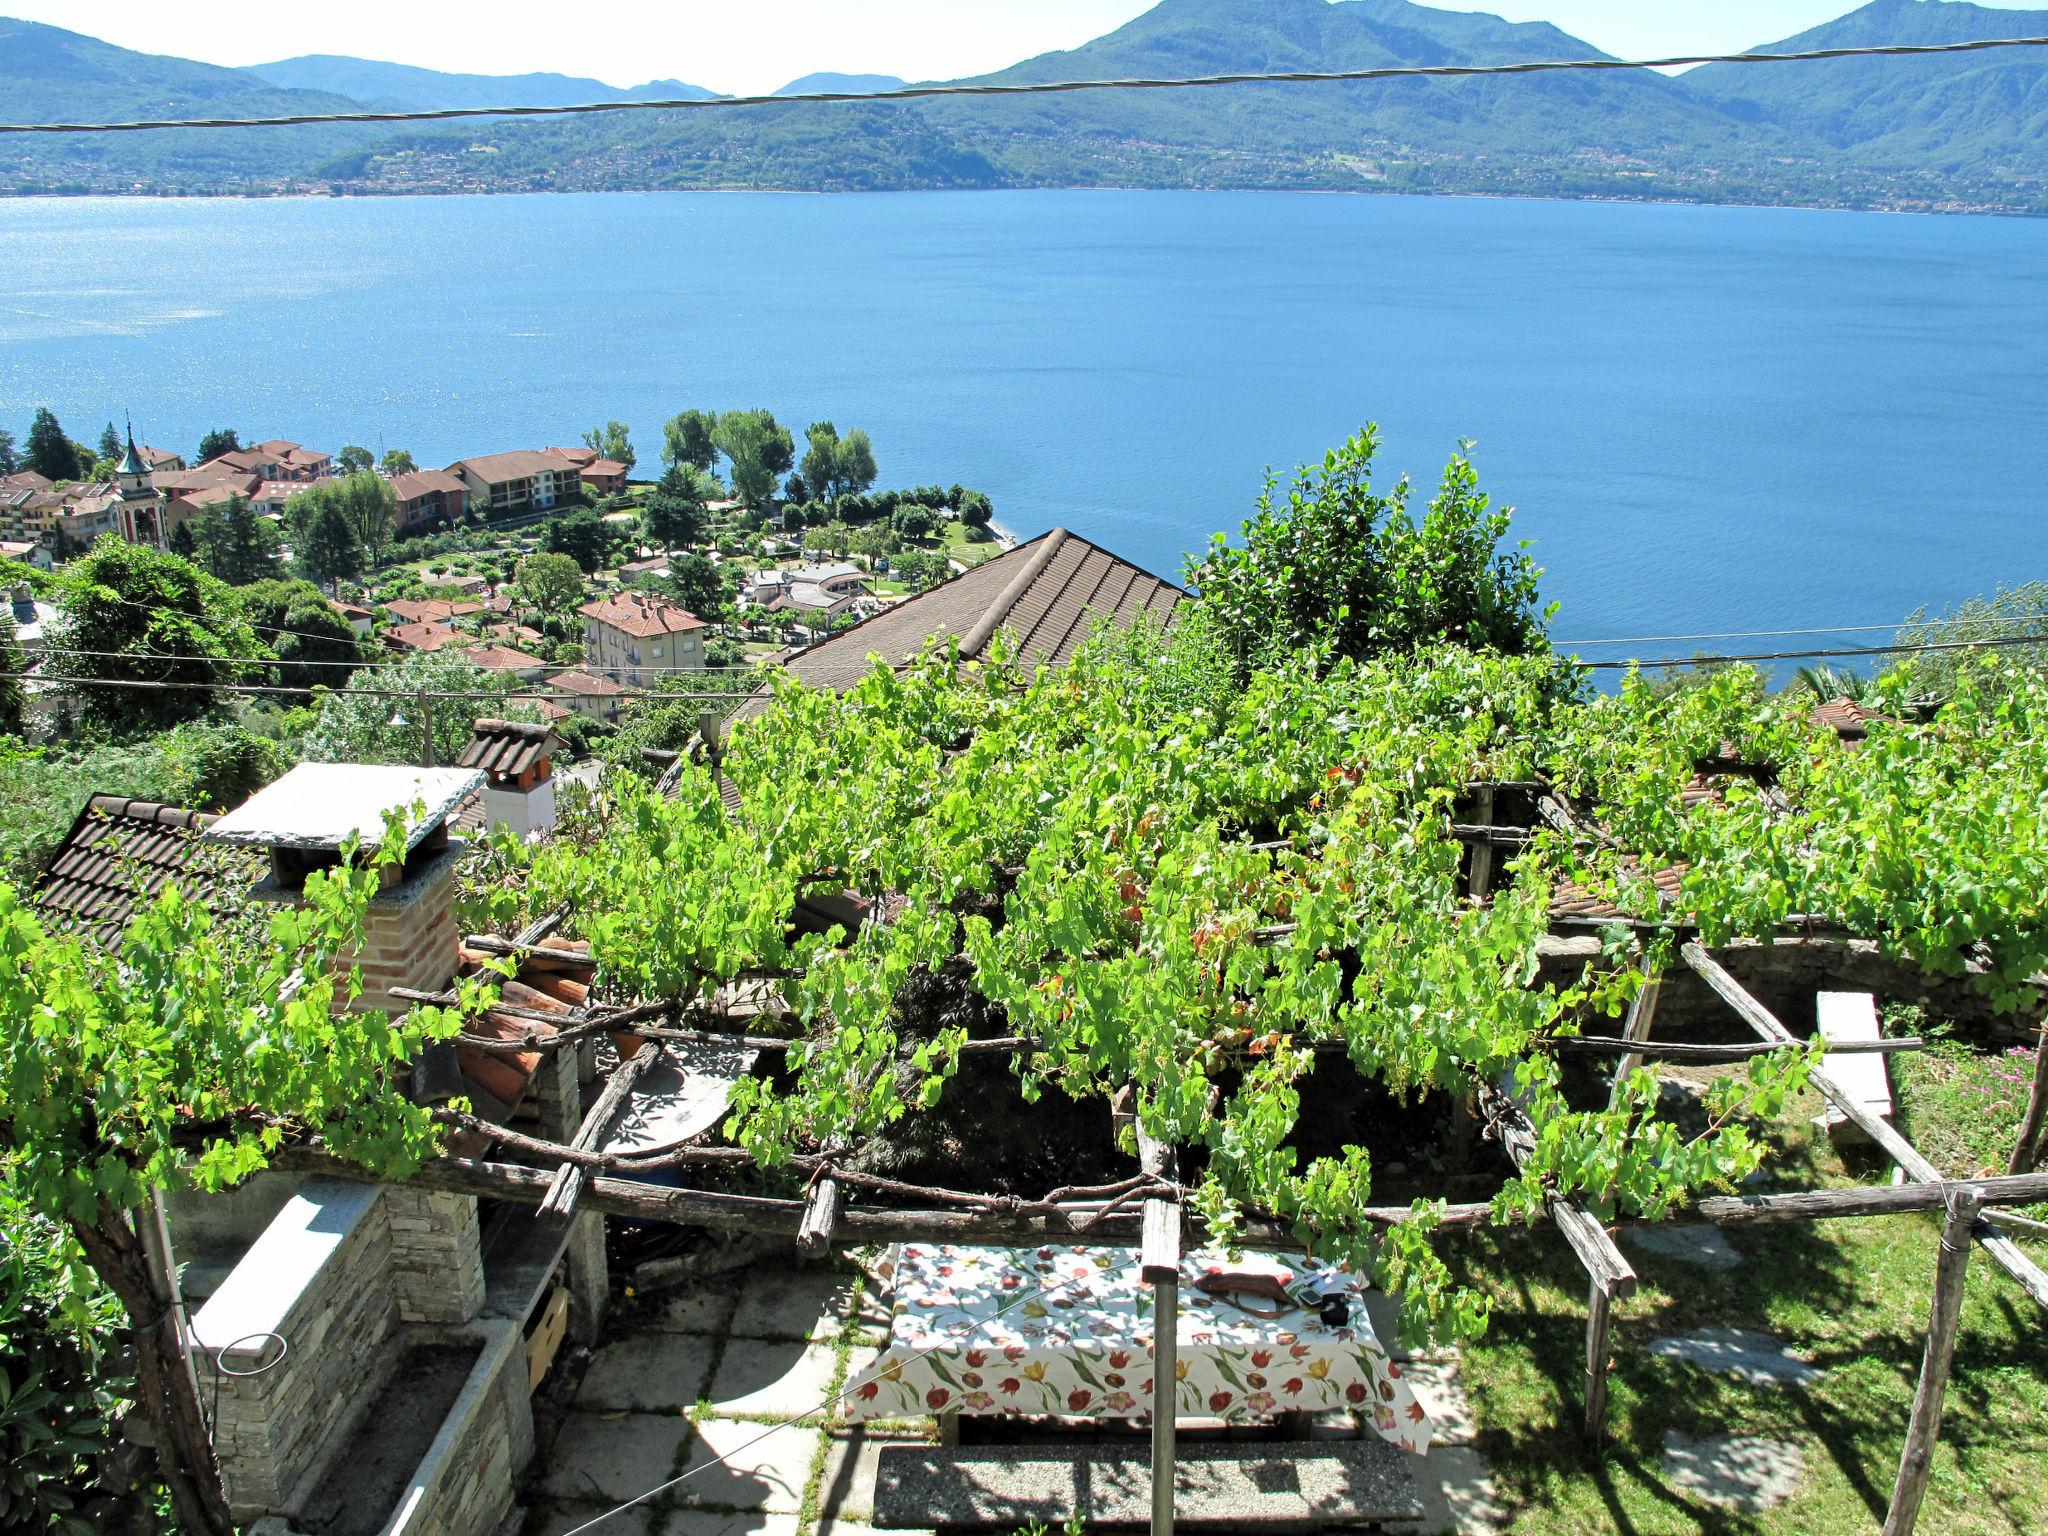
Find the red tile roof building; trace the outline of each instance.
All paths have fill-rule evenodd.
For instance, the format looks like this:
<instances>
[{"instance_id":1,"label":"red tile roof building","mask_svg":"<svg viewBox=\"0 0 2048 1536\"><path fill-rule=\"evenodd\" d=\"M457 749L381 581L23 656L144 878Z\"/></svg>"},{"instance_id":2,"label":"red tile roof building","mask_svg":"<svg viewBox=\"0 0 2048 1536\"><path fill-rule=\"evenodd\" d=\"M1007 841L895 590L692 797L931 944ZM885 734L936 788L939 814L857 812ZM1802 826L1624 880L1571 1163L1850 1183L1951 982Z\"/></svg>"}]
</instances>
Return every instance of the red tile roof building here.
<instances>
[{"instance_id":1,"label":"red tile roof building","mask_svg":"<svg viewBox=\"0 0 2048 1536\"><path fill-rule=\"evenodd\" d=\"M402 535L438 523L459 521L467 511L469 491L461 476L443 470L422 470L393 475L389 483L396 502L394 530Z\"/></svg>"},{"instance_id":2,"label":"red tile roof building","mask_svg":"<svg viewBox=\"0 0 2048 1536\"><path fill-rule=\"evenodd\" d=\"M585 663L591 670L636 684L655 681L662 673L682 668L700 668L704 665L709 626L676 602L654 595L627 590L584 605L578 610L585 621Z\"/></svg>"},{"instance_id":3,"label":"red tile roof building","mask_svg":"<svg viewBox=\"0 0 2048 1536\"><path fill-rule=\"evenodd\" d=\"M471 502L486 513L500 513L579 502L582 490L578 466L549 451L518 450L462 460L448 467L448 473L462 480Z\"/></svg>"}]
</instances>

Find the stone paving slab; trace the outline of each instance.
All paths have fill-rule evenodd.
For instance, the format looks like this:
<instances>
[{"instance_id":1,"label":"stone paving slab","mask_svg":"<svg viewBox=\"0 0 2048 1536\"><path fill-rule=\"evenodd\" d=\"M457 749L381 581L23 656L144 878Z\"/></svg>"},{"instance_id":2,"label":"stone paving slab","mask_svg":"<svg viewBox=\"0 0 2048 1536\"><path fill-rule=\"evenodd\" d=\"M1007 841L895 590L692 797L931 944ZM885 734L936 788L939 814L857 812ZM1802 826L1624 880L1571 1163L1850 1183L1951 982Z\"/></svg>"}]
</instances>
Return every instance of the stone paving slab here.
<instances>
[{"instance_id":1,"label":"stone paving slab","mask_svg":"<svg viewBox=\"0 0 2048 1536\"><path fill-rule=\"evenodd\" d=\"M788 1419L812 1413L831 1396L837 1365L836 1347L828 1343L802 1344L734 1338L729 1341L709 1391L715 1413L722 1416L760 1416Z\"/></svg>"},{"instance_id":2,"label":"stone paving slab","mask_svg":"<svg viewBox=\"0 0 2048 1536\"><path fill-rule=\"evenodd\" d=\"M879 1435L857 1428L830 1437L819 1493L820 1517L864 1521L872 1519L876 1481L881 1451L888 1446L929 1443L916 1435Z\"/></svg>"},{"instance_id":3,"label":"stone paving slab","mask_svg":"<svg viewBox=\"0 0 2048 1536\"><path fill-rule=\"evenodd\" d=\"M522 1528L522 1536L560 1536L606 1514L617 1506L612 1504L576 1502L549 1503L533 1511ZM643 1507L610 1516L598 1529L604 1536L657 1536L656 1516Z\"/></svg>"},{"instance_id":4,"label":"stone paving slab","mask_svg":"<svg viewBox=\"0 0 2048 1536\"><path fill-rule=\"evenodd\" d=\"M793 1425L774 1428L753 1422L709 1418L699 1423L689 1465L691 1469L709 1467L676 1488L676 1500L682 1504L793 1515L799 1511L811 1468L822 1441L822 1431Z\"/></svg>"},{"instance_id":5,"label":"stone paving slab","mask_svg":"<svg viewBox=\"0 0 2048 1536\"><path fill-rule=\"evenodd\" d=\"M1417 1536L1481 1536L1509 1528L1509 1513L1499 1498L1487 1464L1474 1447L1463 1445L1436 1446L1425 1456L1404 1455L1424 1510L1420 1525L1410 1528Z\"/></svg>"},{"instance_id":6,"label":"stone paving slab","mask_svg":"<svg viewBox=\"0 0 2048 1536\"><path fill-rule=\"evenodd\" d=\"M579 1409L679 1413L695 1403L703 1391L717 1347L715 1341L703 1336L644 1330L613 1338L592 1356L575 1401Z\"/></svg>"},{"instance_id":7,"label":"stone paving slab","mask_svg":"<svg viewBox=\"0 0 2048 1536\"><path fill-rule=\"evenodd\" d=\"M799 1523L796 1515L761 1511L728 1511L697 1509L670 1510L655 1521L652 1536L798 1536ZM601 1532L591 1536L607 1536Z\"/></svg>"},{"instance_id":8,"label":"stone paving slab","mask_svg":"<svg viewBox=\"0 0 2048 1536\"><path fill-rule=\"evenodd\" d=\"M1661 1466L1666 1481L1714 1505L1754 1512L1774 1507L1794 1494L1803 1473L1803 1452L1796 1444L1757 1437L1718 1436L1695 1439L1676 1431L1666 1431Z\"/></svg>"},{"instance_id":9,"label":"stone paving slab","mask_svg":"<svg viewBox=\"0 0 2048 1536\"><path fill-rule=\"evenodd\" d=\"M692 1430L687 1420L677 1415L572 1413L565 1419L547 1463L541 1487L553 1500L622 1503L639 1496L673 1475L677 1459Z\"/></svg>"},{"instance_id":10,"label":"stone paving slab","mask_svg":"<svg viewBox=\"0 0 2048 1536\"><path fill-rule=\"evenodd\" d=\"M804 1340L837 1338L853 1312L859 1276L833 1270L786 1267L776 1268L757 1267L747 1272L738 1282L739 1300L728 1329L735 1338Z\"/></svg>"},{"instance_id":11,"label":"stone paving slab","mask_svg":"<svg viewBox=\"0 0 2048 1536\"><path fill-rule=\"evenodd\" d=\"M649 1321L649 1326L670 1331L722 1335L727 1332L739 1297L733 1278L728 1276L711 1276L699 1281L693 1281L666 1297Z\"/></svg>"},{"instance_id":12,"label":"stone paving slab","mask_svg":"<svg viewBox=\"0 0 2048 1536\"><path fill-rule=\"evenodd\" d=\"M1093 1525L1147 1525L1150 1515L1151 1479L1149 1447L1047 1446L955 1450L926 1446L889 1446L880 1456L875 1497L875 1522L883 1528L924 1523L1013 1529L1037 1518L1055 1525L1077 1512ZM1176 1526L1308 1527L1420 1519L1425 1511L1402 1455L1377 1438L1352 1442L1187 1444L1179 1448L1176 1469Z\"/></svg>"},{"instance_id":13,"label":"stone paving slab","mask_svg":"<svg viewBox=\"0 0 2048 1536\"><path fill-rule=\"evenodd\" d=\"M1711 1326L1682 1337L1660 1337L1649 1344L1650 1355L1690 1361L1713 1373L1729 1375L1753 1385L1804 1385L1822 1376L1825 1372L1791 1354L1781 1341L1769 1335L1747 1330Z\"/></svg>"},{"instance_id":14,"label":"stone paving slab","mask_svg":"<svg viewBox=\"0 0 2048 1536\"><path fill-rule=\"evenodd\" d=\"M1701 1223L1624 1228L1623 1236L1633 1246L1645 1251L1709 1268L1728 1270L1738 1267L1742 1262L1741 1254L1732 1247L1718 1228Z\"/></svg>"}]
</instances>

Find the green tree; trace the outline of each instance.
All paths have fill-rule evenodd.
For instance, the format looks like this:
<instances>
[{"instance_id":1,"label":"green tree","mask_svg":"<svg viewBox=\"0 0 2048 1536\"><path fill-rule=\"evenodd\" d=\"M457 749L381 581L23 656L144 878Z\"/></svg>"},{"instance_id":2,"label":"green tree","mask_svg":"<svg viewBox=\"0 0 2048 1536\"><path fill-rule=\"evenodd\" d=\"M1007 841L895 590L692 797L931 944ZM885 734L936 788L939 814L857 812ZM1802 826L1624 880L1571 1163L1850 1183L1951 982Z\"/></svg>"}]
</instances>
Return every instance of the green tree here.
<instances>
[{"instance_id":1,"label":"green tree","mask_svg":"<svg viewBox=\"0 0 2048 1536\"><path fill-rule=\"evenodd\" d=\"M26 669L26 658L18 642L17 632L11 608L0 601L0 735L18 735L22 725L25 703L22 675Z\"/></svg>"},{"instance_id":2,"label":"green tree","mask_svg":"<svg viewBox=\"0 0 2048 1536\"><path fill-rule=\"evenodd\" d=\"M236 429L231 428L219 428L208 432L201 438L197 451L195 462L204 464L226 453L239 451L241 447Z\"/></svg>"},{"instance_id":3,"label":"green tree","mask_svg":"<svg viewBox=\"0 0 2048 1536\"><path fill-rule=\"evenodd\" d=\"M303 581L268 580L237 589L236 597L253 631L281 665L265 669L267 680L282 686L310 691L313 687L340 688L353 673L353 664L362 660L361 642L350 623L313 584Z\"/></svg>"},{"instance_id":4,"label":"green tree","mask_svg":"<svg viewBox=\"0 0 2048 1536\"><path fill-rule=\"evenodd\" d=\"M66 436L56 417L47 407L39 407L35 413L26 442L24 461L27 468L53 481L69 481L81 478L83 471L77 445Z\"/></svg>"},{"instance_id":5,"label":"green tree","mask_svg":"<svg viewBox=\"0 0 2048 1536\"><path fill-rule=\"evenodd\" d=\"M569 555L584 572L594 572L604 567L611 541L609 532L601 518L592 510L584 509L550 520L542 533L542 547L546 552Z\"/></svg>"},{"instance_id":6,"label":"green tree","mask_svg":"<svg viewBox=\"0 0 2048 1536\"><path fill-rule=\"evenodd\" d=\"M396 498L388 483L364 467L342 480L332 491L346 520L371 558L376 559L390 545L396 514Z\"/></svg>"},{"instance_id":7,"label":"green tree","mask_svg":"<svg viewBox=\"0 0 2048 1536\"><path fill-rule=\"evenodd\" d=\"M332 586L343 580L354 580L362 574L365 562L365 552L359 534L340 504L331 501L317 509L295 554L301 573L311 580Z\"/></svg>"},{"instance_id":8,"label":"green tree","mask_svg":"<svg viewBox=\"0 0 2048 1536\"><path fill-rule=\"evenodd\" d=\"M682 412L664 425L664 462L670 469L683 464L708 473L719 451L714 439L717 418L715 414L692 409Z\"/></svg>"},{"instance_id":9,"label":"green tree","mask_svg":"<svg viewBox=\"0 0 2048 1536\"><path fill-rule=\"evenodd\" d=\"M355 444L346 444L337 453L335 462L341 474L350 475L371 470L375 462L374 456L368 448Z\"/></svg>"},{"instance_id":10,"label":"green tree","mask_svg":"<svg viewBox=\"0 0 2048 1536\"><path fill-rule=\"evenodd\" d=\"M198 564L217 579L233 587L275 578L284 572L278 528L269 518L257 512L246 499L239 496L206 511L191 523L190 538L196 549Z\"/></svg>"},{"instance_id":11,"label":"green tree","mask_svg":"<svg viewBox=\"0 0 2048 1536\"><path fill-rule=\"evenodd\" d=\"M437 763L452 763L472 737L474 719L484 716L539 719L537 705L503 701L503 696L522 687L511 674L488 672L451 650L409 655L394 665L355 672L346 688L321 696L317 720L300 748L306 760L349 763L418 763L425 730L431 729ZM402 700L387 696L392 692L408 696Z\"/></svg>"},{"instance_id":12,"label":"green tree","mask_svg":"<svg viewBox=\"0 0 2048 1536\"><path fill-rule=\"evenodd\" d=\"M992 521L993 507L989 496L977 490L967 490L963 495L958 509L960 523L969 528L987 528Z\"/></svg>"},{"instance_id":13,"label":"green tree","mask_svg":"<svg viewBox=\"0 0 2048 1536\"><path fill-rule=\"evenodd\" d=\"M892 527L905 538L915 540L931 538L938 531L939 523L938 515L928 507L916 503L900 506L892 519Z\"/></svg>"},{"instance_id":14,"label":"green tree","mask_svg":"<svg viewBox=\"0 0 2048 1536\"><path fill-rule=\"evenodd\" d=\"M172 528L168 538L168 547L171 552L188 560L199 561L199 551L192 519L187 518L176 523Z\"/></svg>"},{"instance_id":15,"label":"green tree","mask_svg":"<svg viewBox=\"0 0 2048 1536\"><path fill-rule=\"evenodd\" d=\"M1547 649L1544 615L1537 609L1539 569L1523 547L1502 548L1512 514L1491 508L1464 447L1447 465L1435 499L1418 522L1409 507L1410 483L1404 478L1386 495L1373 490L1370 473L1378 445L1377 429L1370 425L1315 466L1299 469L1282 503L1278 478L1270 475L1238 547L1217 534L1206 557L1189 565L1187 580L1200 594L1202 616L1225 636L1241 673L1306 651L1353 658L1444 643L1517 656Z\"/></svg>"},{"instance_id":16,"label":"green tree","mask_svg":"<svg viewBox=\"0 0 2048 1536\"><path fill-rule=\"evenodd\" d=\"M403 1176L436 1149L430 1111L406 1100L402 1062L460 1026L438 1014L397 1022L346 1006L356 979L348 960L384 869L402 858L402 837L395 832L373 856L309 878L304 905L274 912L260 940L171 886L130 922L118 945L47 931L10 886L0 888L0 1008L12 1025L0 1034L0 1143L10 1148L5 1173L9 1196L69 1230L80 1267L88 1265L128 1312L139 1400L149 1419L178 1527L185 1536L232 1536L233 1528L194 1380L183 1360L173 1306L142 1239L149 1203L159 1190L224 1188L263 1168L282 1122L318 1129L328 1145L380 1172ZM258 1020L268 1049L248 1048Z\"/></svg>"},{"instance_id":17,"label":"green tree","mask_svg":"<svg viewBox=\"0 0 2048 1536\"><path fill-rule=\"evenodd\" d=\"M808 492L833 505L847 495L865 492L877 478L877 467L868 433L857 429L841 438L833 422L814 422L807 430L807 449L799 469Z\"/></svg>"},{"instance_id":18,"label":"green tree","mask_svg":"<svg viewBox=\"0 0 2048 1536\"><path fill-rule=\"evenodd\" d=\"M838 453L838 469L841 494L860 494L871 488L877 478L878 469L869 436L864 429L853 429L840 442Z\"/></svg>"},{"instance_id":19,"label":"green tree","mask_svg":"<svg viewBox=\"0 0 2048 1536\"><path fill-rule=\"evenodd\" d=\"M524 600L542 614L551 615L562 613L578 605L584 597L586 585L583 569L573 557L567 554L542 552L525 557L519 564L516 581L517 589Z\"/></svg>"},{"instance_id":20,"label":"green tree","mask_svg":"<svg viewBox=\"0 0 2048 1536\"><path fill-rule=\"evenodd\" d=\"M773 498L776 486L794 464L794 442L788 430L777 423L771 412L761 409L726 412L718 418L713 436L717 447L730 464L734 495L752 511L764 511Z\"/></svg>"},{"instance_id":21,"label":"green tree","mask_svg":"<svg viewBox=\"0 0 2048 1536\"><path fill-rule=\"evenodd\" d=\"M391 449L382 456L379 467L388 476L416 472L417 466L411 452L401 449Z\"/></svg>"},{"instance_id":22,"label":"green tree","mask_svg":"<svg viewBox=\"0 0 2048 1536\"><path fill-rule=\"evenodd\" d=\"M21 461L18 454L16 440L12 432L4 427L0 427L0 475L10 475L16 473L21 467Z\"/></svg>"},{"instance_id":23,"label":"green tree","mask_svg":"<svg viewBox=\"0 0 2048 1536\"><path fill-rule=\"evenodd\" d=\"M690 552L671 560L669 575L659 584L662 591L703 621L714 624L724 623L728 617L726 589L719 568L701 554Z\"/></svg>"},{"instance_id":24,"label":"green tree","mask_svg":"<svg viewBox=\"0 0 2048 1536\"><path fill-rule=\"evenodd\" d=\"M684 547L695 543L702 537L707 501L712 488L709 475L685 462L669 468L647 499L642 517L643 530L648 538L665 550Z\"/></svg>"},{"instance_id":25,"label":"green tree","mask_svg":"<svg viewBox=\"0 0 2048 1536\"><path fill-rule=\"evenodd\" d=\"M617 420L612 420L602 426L583 433L583 443L604 458L623 464L630 470L636 464L636 456L629 439L630 428Z\"/></svg>"},{"instance_id":26,"label":"green tree","mask_svg":"<svg viewBox=\"0 0 2048 1536\"><path fill-rule=\"evenodd\" d=\"M221 699L214 685L236 681L246 660L262 653L229 588L182 558L107 535L60 578L58 604L64 619L62 648L53 648L63 676L85 679L78 692L87 722L118 732L160 729L210 713Z\"/></svg>"},{"instance_id":27,"label":"green tree","mask_svg":"<svg viewBox=\"0 0 2048 1536\"><path fill-rule=\"evenodd\" d=\"M104 428L98 444L97 456L99 460L118 460L124 452L122 440L113 423L109 421Z\"/></svg>"}]
</instances>

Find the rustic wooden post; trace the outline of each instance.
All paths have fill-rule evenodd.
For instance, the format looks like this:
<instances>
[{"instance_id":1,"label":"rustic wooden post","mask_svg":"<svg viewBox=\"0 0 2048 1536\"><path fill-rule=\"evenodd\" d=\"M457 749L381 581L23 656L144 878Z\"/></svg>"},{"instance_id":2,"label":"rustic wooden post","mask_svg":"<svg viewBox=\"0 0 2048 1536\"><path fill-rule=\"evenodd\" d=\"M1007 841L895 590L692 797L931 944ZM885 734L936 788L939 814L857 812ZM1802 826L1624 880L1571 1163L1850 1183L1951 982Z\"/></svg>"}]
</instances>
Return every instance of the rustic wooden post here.
<instances>
[{"instance_id":1,"label":"rustic wooden post","mask_svg":"<svg viewBox=\"0 0 2048 1536\"><path fill-rule=\"evenodd\" d=\"M1975 1221L1984 1198L1980 1191L1966 1186L1950 1190L1940 1244L1930 1320L1920 1376L1898 1476L1881 1536L1912 1536L1930 1476L1932 1451L1939 1435L1945 1390L1958 1328Z\"/></svg>"},{"instance_id":2,"label":"rustic wooden post","mask_svg":"<svg viewBox=\"0 0 2048 1536\"><path fill-rule=\"evenodd\" d=\"M1181 1211L1177 1199L1156 1196L1144 1202L1141 1239L1141 1279L1153 1288L1152 1501L1151 1536L1170 1536L1174 1527L1177 1395L1177 1336L1181 1243ZM1142 1171L1152 1178L1174 1179L1177 1163L1172 1149L1146 1134L1140 1124L1137 1129Z\"/></svg>"},{"instance_id":3,"label":"rustic wooden post","mask_svg":"<svg viewBox=\"0 0 2048 1536\"><path fill-rule=\"evenodd\" d=\"M1471 850L1470 895L1475 905L1484 903L1489 894L1493 871L1494 853L1492 842L1482 839L1474 844ZM1483 785L1475 791L1477 824L1490 827L1493 823L1495 815L1495 791L1492 785Z\"/></svg>"},{"instance_id":4,"label":"rustic wooden post","mask_svg":"<svg viewBox=\"0 0 2048 1536\"><path fill-rule=\"evenodd\" d=\"M2037 1046L2030 1098L2016 1141L2008 1172L2015 1175L2031 1172L2039 1163L2044 1125L2048 1120L2048 1025L2044 1025Z\"/></svg>"},{"instance_id":5,"label":"rustic wooden post","mask_svg":"<svg viewBox=\"0 0 2048 1536\"><path fill-rule=\"evenodd\" d=\"M1585 1354L1586 1376L1584 1438L1597 1448L1604 1437L1604 1423L1609 1401L1609 1338L1611 1326L1611 1295L1596 1279L1589 1287L1589 1306ZM1647 957L1642 961L1643 983L1629 1006L1622 1037L1635 1044L1648 1039L1661 989L1661 978ZM1610 1088L1609 1110L1619 1103L1626 1078L1642 1064L1642 1055L1631 1051L1617 1063Z\"/></svg>"}]
</instances>

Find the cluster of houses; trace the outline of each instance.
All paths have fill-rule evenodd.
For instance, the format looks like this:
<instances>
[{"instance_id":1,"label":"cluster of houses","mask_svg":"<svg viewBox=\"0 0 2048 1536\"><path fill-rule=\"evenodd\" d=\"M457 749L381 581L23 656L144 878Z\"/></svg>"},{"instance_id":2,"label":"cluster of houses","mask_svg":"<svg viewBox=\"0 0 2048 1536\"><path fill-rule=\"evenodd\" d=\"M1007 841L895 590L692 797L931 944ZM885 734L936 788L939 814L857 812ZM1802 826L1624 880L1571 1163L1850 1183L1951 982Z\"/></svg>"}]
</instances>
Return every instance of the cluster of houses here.
<instances>
[{"instance_id":1,"label":"cluster of houses","mask_svg":"<svg viewBox=\"0 0 2048 1536\"><path fill-rule=\"evenodd\" d=\"M174 452L136 444L131 436L113 479L57 484L30 469L0 477L0 542L11 557L43 564L84 551L105 534L161 547L177 527L237 498L281 522L292 497L336 475L333 456L281 438L230 451L194 466ZM485 516L499 517L575 504L585 498L619 494L626 490L628 467L585 447L552 447L463 458L445 469L415 470L388 477L396 503L394 532L403 535L459 521L472 507Z\"/></svg>"}]
</instances>

